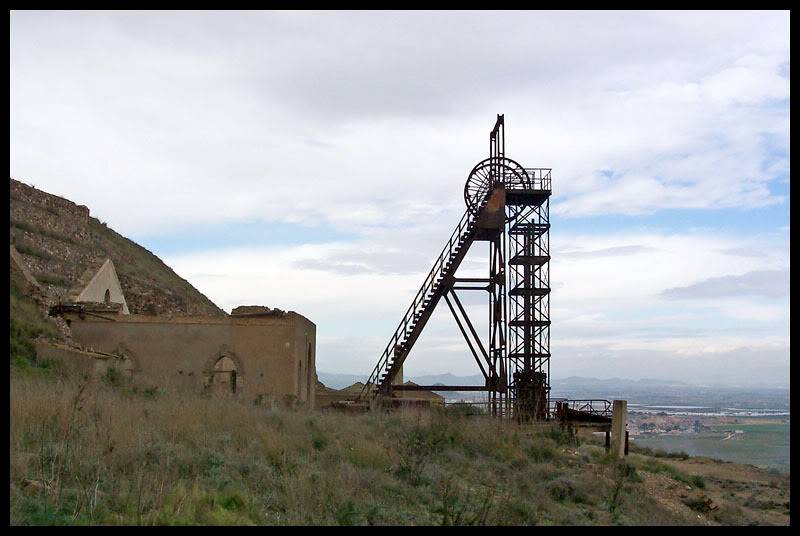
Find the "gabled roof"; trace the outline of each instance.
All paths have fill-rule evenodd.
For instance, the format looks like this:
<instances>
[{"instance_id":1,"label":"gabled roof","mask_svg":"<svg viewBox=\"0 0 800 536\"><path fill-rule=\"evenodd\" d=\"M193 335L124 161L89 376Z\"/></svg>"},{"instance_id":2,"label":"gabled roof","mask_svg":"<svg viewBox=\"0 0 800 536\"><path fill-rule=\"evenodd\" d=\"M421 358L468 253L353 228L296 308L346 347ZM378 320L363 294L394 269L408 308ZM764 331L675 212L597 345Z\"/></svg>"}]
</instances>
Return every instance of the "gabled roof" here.
<instances>
[{"instance_id":1,"label":"gabled roof","mask_svg":"<svg viewBox=\"0 0 800 536\"><path fill-rule=\"evenodd\" d=\"M81 294L90 283L93 278L97 274L108 259L109 258L96 258L91 260L80 277L76 282L69 290L66 295L66 299L70 301L78 301Z\"/></svg>"},{"instance_id":2,"label":"gabled roof","mask_svg":"<svg viewBox=\"0 0 800 536\"><path fill-rule=\"evenodd\" d=\"M97 303L104 303L103 291L108 295L110 290L112 303L121 303L121 313L127 315L129 312L122 288L113 263L110 258L97 258L92 260L76 283L68 292L66 298L67 302L80 303L88 302Z\"/></svg>"}]
</instances>

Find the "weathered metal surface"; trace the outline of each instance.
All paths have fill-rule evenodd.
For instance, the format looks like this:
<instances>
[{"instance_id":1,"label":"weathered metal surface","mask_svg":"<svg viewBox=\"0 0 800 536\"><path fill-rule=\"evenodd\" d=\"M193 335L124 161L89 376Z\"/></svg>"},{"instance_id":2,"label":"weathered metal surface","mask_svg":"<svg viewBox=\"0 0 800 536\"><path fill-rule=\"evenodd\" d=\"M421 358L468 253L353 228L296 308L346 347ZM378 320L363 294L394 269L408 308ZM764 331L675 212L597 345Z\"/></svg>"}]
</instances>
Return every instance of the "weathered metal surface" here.
<instances>
[{"instance_id":1,"label":"weathered metal surface","mask_svg":"<svg viewBox=\"0 0 800 536\"><path fill-rule=\"evenodd\" d=\"M482 160L470 171L464 189L466 211L425 279L364 386L359 400L390 396L392 391L406 388L392 384L393 378L408 356L440 299L444 297L471 354L486 380L490 410L493 415L510 417L515 415L523 421L540 421L550 417L549 386L549 302L549 197L551 193L551 170L544 168L527 168L505 156L504 116L499 114L489 137L489 158ZM463 290L485 290L488 295L489 334L484 345L456 293ZM481 240L489 242L489 273L487 278L458 278L454 275L473 242ZM471 390L460 386L436 386L436 390Z\"/></svg>"}]
</instances>

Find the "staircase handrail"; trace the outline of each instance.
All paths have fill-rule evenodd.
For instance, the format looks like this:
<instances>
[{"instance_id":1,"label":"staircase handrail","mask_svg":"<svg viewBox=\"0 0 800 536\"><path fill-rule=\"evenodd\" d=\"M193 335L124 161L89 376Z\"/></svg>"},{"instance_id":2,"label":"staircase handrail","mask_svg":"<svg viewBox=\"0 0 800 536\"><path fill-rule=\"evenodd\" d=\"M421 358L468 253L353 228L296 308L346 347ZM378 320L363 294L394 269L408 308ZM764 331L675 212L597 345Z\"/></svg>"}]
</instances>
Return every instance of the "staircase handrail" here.
<instances>
[{"instance_id":1,"label":"staircase handrail","mask_svg":"<svg viewBox=\"0 0 800 536\"><path fill-rule=\"evenodd\" d=\"M380 358L356 400L360 400L364 394L373 384L377 385L380 374L387 364L392 351L400 340L400 333L406 333L408 325L418 305L423 303L438 276L443 272L445 256L449 258L452 254L454 245L457 245L462 235L471 230L477 218L473 218L471 210L466 210L446 244L437 258L400 322ZM484 207L489 198L488 191L486 196L479 206L476 213L480 214L480 210Z\"/></svg>"}]
</instances>

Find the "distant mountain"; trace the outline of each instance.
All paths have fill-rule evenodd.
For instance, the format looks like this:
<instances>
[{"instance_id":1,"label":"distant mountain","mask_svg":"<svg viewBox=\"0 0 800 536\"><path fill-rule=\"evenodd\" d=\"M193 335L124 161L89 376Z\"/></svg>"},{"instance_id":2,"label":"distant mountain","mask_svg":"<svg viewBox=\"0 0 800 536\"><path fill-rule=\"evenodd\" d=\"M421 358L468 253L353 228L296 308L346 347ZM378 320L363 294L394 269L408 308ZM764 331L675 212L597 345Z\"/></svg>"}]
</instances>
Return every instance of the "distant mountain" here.
<instances>
[{"instance_id":1,"label":"distant mountain","mask_svg":"<svg viewBox=\"0 0 800 536\"><path fill-rule=\"evenodd\" d=\"M564 378L553 378L551 382L552 386L571 387L584 386L588 385L594 388L601 387L605 387L618 388L627 387L644 388L650 386L657 386L661 387L668 386L688 386L687 382L665 379L641 378L643 379L609 378L603 379L588 377L571 376Z\"/></svg>"},{"instance_id":2,"label":"distant mountain","mask_svg":"<svg viewBox=\"0 0 800 536\"><path fill-rule=\"evenodd\" d=\"M572 376L552 379L552 396L576 399L626 399L630 404L661 405L694 405L714 407L789 408L789 391L784 389L718 387L698 386L675 380L646 378L637 380L621 378L596 378ZM484 385L483 375L460 376L446 373L416 376L407 375L403 378L421 385ZM318 372L318 377L326 386L338 389L346 387L357 381L364 381L365 374L354 374ZM449 399L482 399L486 393L478 392L441 392Z\"/></svg>"},{"instance_id":3,"label":"distant mountain","mask_svg":"<svg viewBox=\"0 0 800 536\"><path fill-rule=\"evenodd\" d=\"M445 374L410 376L406 379L409 379L420 385L485 385L485 380L483 376L478 374L467 376L459 376L448 373Z\"/></svg>"},{"instance_id":4,"label":"distant mountain","mask_svg":"<svg viewBox=\"0 0 800 536\"><path fill-rule=\"evenodd\" d=\"M358 381L363 382L366 378L365 374L332 373L331 373L317 371L317 379L327 387L334 389L341 389L349 386Z\"/></svg>"},{"instance_id":5,"label":"distant mountain","mask_svg":"<svg viewBox=\"0 0 800 536\"><path fill-rule=\"evenodd\" d=\"M553 388L575 389L588 387L592 389L617 390L624 388L633 388L640 389L652 386L688 386L684 382L656 379L643 379L635 380L619 378L598 379L598 378L572 376L565 378L556 378L552 380ZM451 373L444 374L406 375L403 379L412 381L420 385L484 385L484 377L479 374L464 376L455 375ZM342 373L334 373L318 371L318 379L328 387L337 388L345 387L357 381L364 381L366 374Z\"/></svg>"}]
</instances>

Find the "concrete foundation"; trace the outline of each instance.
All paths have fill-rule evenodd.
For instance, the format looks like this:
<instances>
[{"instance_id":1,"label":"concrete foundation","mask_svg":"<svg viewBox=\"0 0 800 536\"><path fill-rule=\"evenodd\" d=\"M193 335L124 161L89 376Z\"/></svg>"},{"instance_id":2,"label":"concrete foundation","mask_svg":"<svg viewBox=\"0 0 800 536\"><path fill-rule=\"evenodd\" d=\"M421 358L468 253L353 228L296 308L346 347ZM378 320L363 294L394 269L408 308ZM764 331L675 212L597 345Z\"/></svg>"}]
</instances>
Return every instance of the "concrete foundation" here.
<instances>
[{"instance_id":1,"label":"concrete foundation","mask_svg":"<svg viewBox=\"0 0 800 536\"><path fill-rule=\"evenodd\" d=\"M619 458L623 458L626 453L626 436L627 414L627 400L613 400L612 421L610 439L612 456Z\"/></svg>"}]
</instances>

